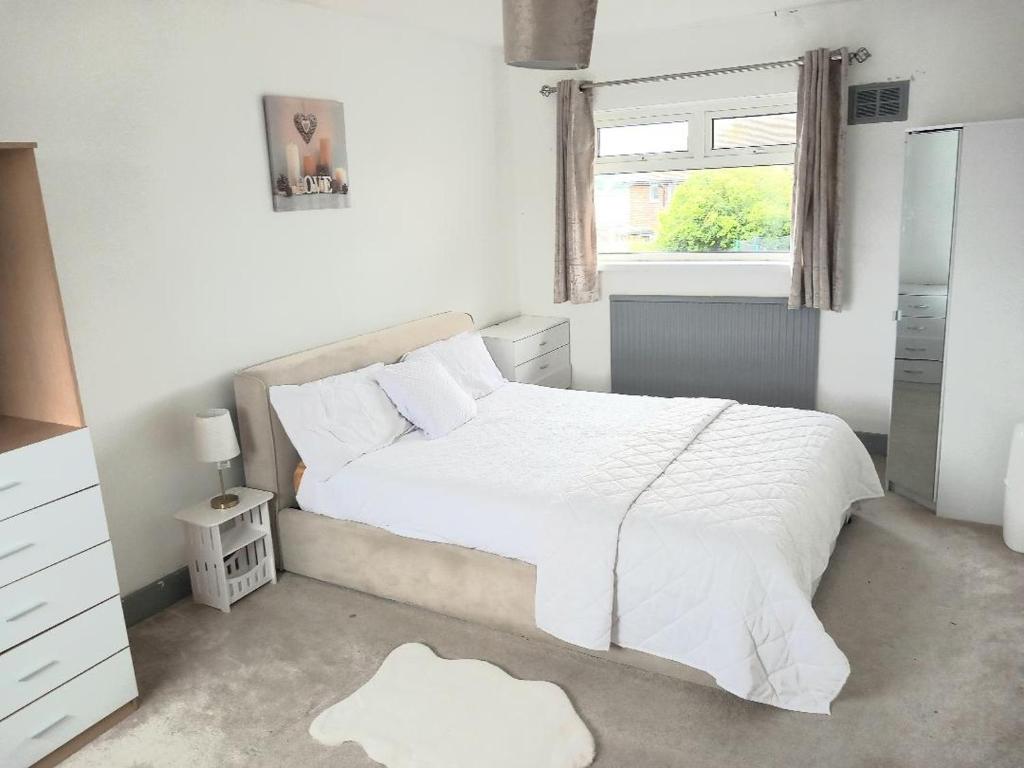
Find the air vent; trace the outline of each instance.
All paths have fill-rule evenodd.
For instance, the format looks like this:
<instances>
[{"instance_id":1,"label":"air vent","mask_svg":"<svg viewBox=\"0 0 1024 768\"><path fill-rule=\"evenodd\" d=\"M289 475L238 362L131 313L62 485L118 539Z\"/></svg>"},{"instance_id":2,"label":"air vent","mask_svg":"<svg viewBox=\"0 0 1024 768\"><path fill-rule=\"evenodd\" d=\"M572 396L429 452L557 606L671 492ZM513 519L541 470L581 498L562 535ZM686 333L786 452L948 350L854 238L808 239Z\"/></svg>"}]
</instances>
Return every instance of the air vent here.
<instances>
[{"instance_id":1,"label":"air vent","mask_svg":"<svg viewBox=\"0 0 1024 768\"><path fill-rule=\"evenodd\" d=\"M849 117L848 121L850 125L907 120L910 81L898 81L851 86L849 90Z\"/></svg>"}]
</instances>

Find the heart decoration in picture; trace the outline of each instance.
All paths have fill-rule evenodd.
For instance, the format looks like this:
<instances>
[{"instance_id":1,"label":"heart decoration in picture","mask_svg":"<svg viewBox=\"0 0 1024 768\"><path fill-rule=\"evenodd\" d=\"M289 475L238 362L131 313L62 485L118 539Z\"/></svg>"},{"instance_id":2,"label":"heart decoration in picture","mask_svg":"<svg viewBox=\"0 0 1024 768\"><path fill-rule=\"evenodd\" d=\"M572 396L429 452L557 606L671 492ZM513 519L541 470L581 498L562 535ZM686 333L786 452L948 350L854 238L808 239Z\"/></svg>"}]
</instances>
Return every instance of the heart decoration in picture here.
<instances>
[{"instance_id":1,"label":"heart decoration in picture","mask_svg":"<svg viewBox=\"0 0 1024 768\"><path fill-rule=\"evenodd\" d=\"M328 208L348 208L350 204L343 103L337 101L280 96L264 96L264 104L273 206L275 211L292 211Z\"/></svg>"}]
</instances>

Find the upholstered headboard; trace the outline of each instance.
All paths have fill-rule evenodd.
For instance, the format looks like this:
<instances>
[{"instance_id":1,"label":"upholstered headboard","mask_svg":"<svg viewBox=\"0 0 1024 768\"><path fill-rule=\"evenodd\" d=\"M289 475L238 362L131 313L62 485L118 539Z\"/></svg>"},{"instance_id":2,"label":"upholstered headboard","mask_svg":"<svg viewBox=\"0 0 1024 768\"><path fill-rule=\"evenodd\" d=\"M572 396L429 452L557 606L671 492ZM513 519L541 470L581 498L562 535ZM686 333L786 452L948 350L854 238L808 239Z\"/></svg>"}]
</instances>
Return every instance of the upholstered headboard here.
<instances>
[{"instance_id":1,"label":"upholstered headboard","mask_svg":"<svg viewBox=\"0 0 1024 768\"><path fill-rule=\"evenodd\" d=\"M301 384L329 376L356 370L376 362L392 363L411 350L473 328L473 318L466 313L446 312L255 365L236 374L234 384L246 482L247 486L275 492L277 509L293 506L296 500L291 479L299 458L270 404L269 386L284 384Z\"/></svg>"}]
</instances>

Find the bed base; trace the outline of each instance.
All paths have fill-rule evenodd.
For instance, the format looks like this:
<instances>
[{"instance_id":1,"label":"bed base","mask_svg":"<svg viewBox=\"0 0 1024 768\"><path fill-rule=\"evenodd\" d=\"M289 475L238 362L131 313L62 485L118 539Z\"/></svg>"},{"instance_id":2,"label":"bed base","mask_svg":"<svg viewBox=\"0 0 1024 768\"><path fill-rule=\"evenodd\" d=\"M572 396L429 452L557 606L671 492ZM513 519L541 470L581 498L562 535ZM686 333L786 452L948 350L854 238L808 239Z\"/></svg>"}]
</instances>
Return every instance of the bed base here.
<instances>
[{"instance_id":1,"label":"bed base","mask_svg":"<svg viewBox=\"0 0 1024 768\"><path fill-rule=\"evenodd\" d=\"M688 682L715 687L714 679L705 672L661 657L615 646L604 652L569 645L536 628L534 621L535 567L527 563L460 546L406 538L372 526L332 518L293 508L284 508L276 513L281 568L290 572L536 640L557 645L593 656Z\"/></svg>"}]
</instances>

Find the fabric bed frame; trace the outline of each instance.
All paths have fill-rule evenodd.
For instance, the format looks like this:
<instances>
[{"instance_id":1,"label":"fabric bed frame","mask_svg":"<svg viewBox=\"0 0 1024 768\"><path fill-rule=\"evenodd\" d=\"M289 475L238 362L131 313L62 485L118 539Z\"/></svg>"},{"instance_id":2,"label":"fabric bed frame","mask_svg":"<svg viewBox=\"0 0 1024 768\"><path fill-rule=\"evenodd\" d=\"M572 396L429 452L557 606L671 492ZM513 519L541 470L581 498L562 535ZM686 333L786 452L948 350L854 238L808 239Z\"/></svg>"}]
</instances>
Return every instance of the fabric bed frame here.
<instances>
[{"instance_id":1,"label":"fabric bed frame","mask_svg":"<svg viewBox=\"0 0 1024 768\"><path fill-rule=\"evenodd\" d=\"M446 312L256 365L236 374L234 383L246 485L275 493L274 520L279 565L286 571L572 649L579 652L691 682L713 686L713 678L700 670L649 654L613 646L608 652L572 647L537 629L534 623L535 566L473 549L402 537L368 525L335 519L296 508L293 474L299 458L269 403L269 387L281 384L300 384L364 367L375 362L393 363L408 351L474 328L473 318L466 313Z\"/></svg>"}]
</instances>

